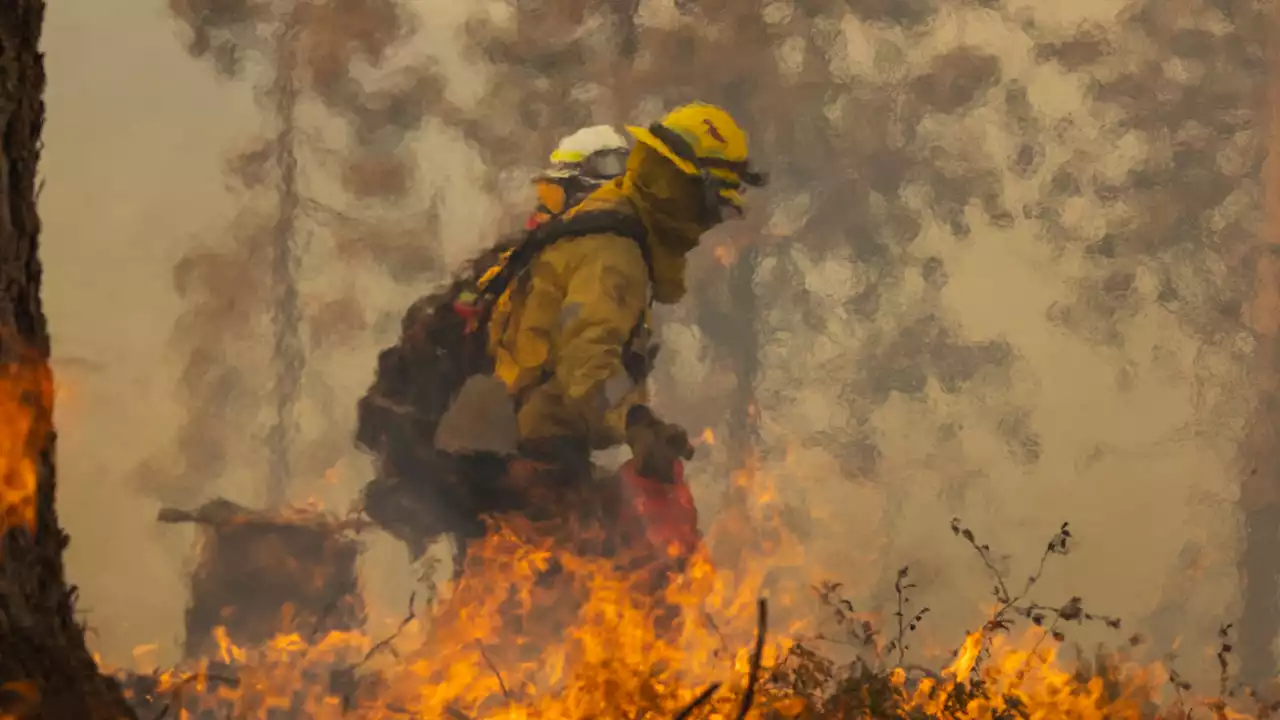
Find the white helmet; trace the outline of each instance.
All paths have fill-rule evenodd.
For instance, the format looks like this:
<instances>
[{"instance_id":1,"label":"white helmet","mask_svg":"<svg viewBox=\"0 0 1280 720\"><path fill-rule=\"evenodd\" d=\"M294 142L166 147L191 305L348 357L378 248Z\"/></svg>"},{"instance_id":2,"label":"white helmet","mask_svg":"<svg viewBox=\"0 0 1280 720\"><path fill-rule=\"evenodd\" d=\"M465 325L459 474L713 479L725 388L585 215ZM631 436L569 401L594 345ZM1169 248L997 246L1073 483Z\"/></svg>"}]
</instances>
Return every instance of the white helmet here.
<instances>
[{"instance_id":1,"label":"white helmet","mask_svg":"<svg viewBox=\"0 0 1280 720\"><path fill-rule=\"evenodd\" d=\"M549 157L550 167L538 176L538 180L578 178L591 184L600 184L623 174L630 149L629 143L623 135L609 125L597 125L581 129L563 138Z\"/></svg>"}]
</instances>

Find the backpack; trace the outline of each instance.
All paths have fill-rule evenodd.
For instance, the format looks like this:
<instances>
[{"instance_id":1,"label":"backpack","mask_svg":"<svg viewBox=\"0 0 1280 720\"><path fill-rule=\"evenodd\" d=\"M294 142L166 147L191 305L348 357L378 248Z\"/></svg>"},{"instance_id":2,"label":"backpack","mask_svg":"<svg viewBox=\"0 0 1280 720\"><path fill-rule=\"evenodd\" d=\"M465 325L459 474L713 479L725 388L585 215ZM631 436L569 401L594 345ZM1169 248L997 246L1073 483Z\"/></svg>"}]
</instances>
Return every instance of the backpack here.
<instances>
[{"instance_id":1,"label":"backpack","mask_svg":"<svg viewBox=\"0 0 1280 720\"><path fill-rule=\"evenodd\" d=\"M647 229L635 214L603 210L584 212L552 220L512 240L499 242L471 261L449 287L415 301L403 317L399 341L379 354L374 382L358 402L355 446L377 458L377 476L365 489L365 513L408 545L415 556L425 552L427 540L443 533L471 535L482 531L481 515L520 509L503 504L517 501L495 485L505 468L505 460L495 456L453 456L432 446L438 424L469 377L493 372L493 361L488 352L488 323L498 300L510 287L527 279L526 272L541 251L564 239L608 232L631 239L640 247L652 283L653 267ZM623 353L624 365L635 382L644 382L657 352L634 343L646 329L646 316L641 316ZM483 478L494 478L492 487Z\"/></svg>"}]
</instances>

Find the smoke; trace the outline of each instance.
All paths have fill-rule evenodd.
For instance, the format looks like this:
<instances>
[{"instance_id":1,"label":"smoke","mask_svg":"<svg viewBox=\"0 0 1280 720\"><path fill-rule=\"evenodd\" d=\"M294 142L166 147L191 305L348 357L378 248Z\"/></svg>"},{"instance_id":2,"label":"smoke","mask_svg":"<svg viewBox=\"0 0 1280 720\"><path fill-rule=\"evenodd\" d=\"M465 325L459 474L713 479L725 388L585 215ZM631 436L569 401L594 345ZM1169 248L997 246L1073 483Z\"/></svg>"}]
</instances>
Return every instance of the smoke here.
<instances>
[{"instance_id":1,"label":"smoke","mask_svg":"<svg viewBox=\"0 0 1280 720\"><path fill-rule=\"evenodd\" d=\"M1250 69L1260 56L1255 6L1179 6L1178 10L1100 2L1077 7L1073 18L1035 7L915 5L900 19L884 6L774 3L727 17L689 11L642 35L641 47L658 47L647 71L679 88L669 96L724 102L752 130L753 152L775 172L763 214L756 282L760 351L758 473L771 477L806 541L809 572L843 581L870 613L891 608L893 572L908 563L932 612L925 643L941 650L980 619L989 579L968 548L949 537L948 519L959 515L1004 554L1015 577L1062 521L1070 519L1086 546L1046 584L1046 591L1085 595L1097 607L1198 651L1236 608L1234 494L1239 477L1233 456L1247 421L1251 337L1239 314L1247 289L1239 261L1259 231L1260 86ZM672 418L700 418L722 435L732 412L721 374L742 367L743 340L724 333L749 305L729 301L721 287L733 273L710 263L702 270L703 306L676 310L668 353L703 355L702 369L667 376L663 407ZM698 497L704 508L719 513L726 472L743 460L715 450ZM1193 563L1202 581L1188 584L1185 570L1195 546L1218 548L1214 564ZM718 63L741 47L768 43L776 52ZM710 244L737 244L749 227L727 229ZM720 26L691 38L699 19ZM1187 672L1213 672L1189 657ZM1186 590L1175 610L1167 593ZM675 65L664 75L657 56ZM1107 640L1084 631L1082 641Z\"/></svg>"},{"instance_id":2,"label":"smoke","mask_svg":"<svg viewBox=\"0 0 1280 720\"><path fill-rule=\"evenodd\" d=\"M348 281L345 287L307 287L317 271L332 286L330 253L403 278L430 270L436 253L421 236L431 233L432 207L413 208L415 152L411 141L425 121L426 90L432 77L423 68L403 67L404 48L413 38L416 17L400 2L333 1L280 7L273 2L175 2L170 10L189 33L188 52L211 62L222 77L252 82L269 133L229 160L227 176L247 207L222 237L180 259L175 269L175 288L187 307L174 333L174 347L188 358L178 387L189 417L178 430L175 448L147 462L142 471L143 488L166 503L192 503L213 491L228 473L229 457L244 457L236 440L258 435L265 419L267 467L260 477L270 506L284 502L296 480L316 480L342 456L347 433L336 426L305 437L300 416L315 413L333 417L332 392L322 371L308 371L309 360L368 328L366 314ZM275 338L269 346L256 339L269 319ZM264 416L267 389L274 390L273 408Z\"/></svg>"}]
</instances>

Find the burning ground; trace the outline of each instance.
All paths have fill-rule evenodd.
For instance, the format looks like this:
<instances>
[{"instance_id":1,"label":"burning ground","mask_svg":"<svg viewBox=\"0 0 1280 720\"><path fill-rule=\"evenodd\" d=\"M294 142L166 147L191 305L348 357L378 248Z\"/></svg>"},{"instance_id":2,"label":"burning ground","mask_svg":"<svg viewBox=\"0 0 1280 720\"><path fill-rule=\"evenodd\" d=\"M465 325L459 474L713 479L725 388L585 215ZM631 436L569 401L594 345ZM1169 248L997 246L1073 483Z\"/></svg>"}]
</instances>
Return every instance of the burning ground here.
<instances>
[{"instance_id":1,"label":"burning ground","mask_svg":"<svg viewBox=\"0 0 1280 720\"><path fill-rule=\"evenodd\" d=\"M894 583L897 611L889 618L859 613L832 582L813 587L823 609L815 614L803 600L779 588L761 571L727 572L700 554L660 598L646 596L644 570L624 571L614 564L564 555L520 525L497 523L472 559L467 576L445 596L418 607L413 596L395 634L377 641L358 631L321 632L315 623L289 621L274 638L253 646L238 646L216 627L214 650L181 669L120 674L129 695L144 717L209 712L267 718L288 710L309 718L669 718L794 717L807 718L1111 718L1268 717L1265 702L1245 692L1234 679L1230 627L1223 627L1217 655L1223 667L1217 692L1201 696L1168 665L1139 663L1120 652L1063 660L1072 630L1088 623L1105 627L1121 638L1123 620L1092 612L1078 596L1046 605L1037 586L1041 574L1069 555L1076 541L1066 523L1048 540L1034 575L1021 585L995 569L1000 557L957 519L950 529L974 553L975 567L995 585L990 611L971 614L979 629L964 635L947 664L933 669L905 661L929 613L904 567ZM752 508L756 526L769 541L755 541L748 568L800 561L801 545L766 520L775 510L767 500ZM739 478L755 498L773 497L762 478ZM536 579L555 562L564 569L552 584ZM708 544L743 540L722 535L714 526ZM1121 646L1136 647L1145 641L1133 634Z\"/></svg>"}]
</instances>

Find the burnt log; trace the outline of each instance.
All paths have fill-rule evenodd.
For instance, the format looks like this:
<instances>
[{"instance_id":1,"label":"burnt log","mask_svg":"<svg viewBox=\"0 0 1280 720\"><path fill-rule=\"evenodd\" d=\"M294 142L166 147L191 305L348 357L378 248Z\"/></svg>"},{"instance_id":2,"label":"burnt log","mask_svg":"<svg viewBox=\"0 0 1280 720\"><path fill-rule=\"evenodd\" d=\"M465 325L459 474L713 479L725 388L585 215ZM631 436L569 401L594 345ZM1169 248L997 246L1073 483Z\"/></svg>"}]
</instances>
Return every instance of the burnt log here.
<instances>
[{"instance_id":1,"label":"burnt log","mask_svg":"<svg viewBox=\"0 0 1280 720\"><path fill-rule=\"evenodd\" d=\"M290 508L274 511L252 510L220 498L190 512L171 508L161 510L158 520L167 523L195 523L202 527L199 560L191 582L191 600L185 618L184 656L190 660L218 656L218 627L226 631L225 639L239 647L260 646L279 634L297 633L305 640L316 639L331 631L356 631L364 625L365 613L356 570L360 546L350 533L365 528L368 522L360 519L340 520L318 510Z\"/></svg>"}]
</instances>

